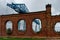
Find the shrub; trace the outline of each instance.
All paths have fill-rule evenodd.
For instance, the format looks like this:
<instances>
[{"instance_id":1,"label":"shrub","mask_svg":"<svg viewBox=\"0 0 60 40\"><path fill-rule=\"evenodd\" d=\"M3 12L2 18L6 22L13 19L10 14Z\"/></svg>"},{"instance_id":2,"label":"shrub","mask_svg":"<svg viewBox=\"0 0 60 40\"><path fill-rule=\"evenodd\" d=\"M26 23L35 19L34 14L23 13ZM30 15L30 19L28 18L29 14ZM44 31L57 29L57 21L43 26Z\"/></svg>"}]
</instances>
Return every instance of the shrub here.
<instances>
[{"instance_id":1,"label":"shrub","mask_svg":"<svg viewBox=\"0 0 60 40\"><path fill-rule=\"evenodd\" d=\"M12 31L9 27L6 31L8 35L11 35Z\"/></svg>"}]
</instances>

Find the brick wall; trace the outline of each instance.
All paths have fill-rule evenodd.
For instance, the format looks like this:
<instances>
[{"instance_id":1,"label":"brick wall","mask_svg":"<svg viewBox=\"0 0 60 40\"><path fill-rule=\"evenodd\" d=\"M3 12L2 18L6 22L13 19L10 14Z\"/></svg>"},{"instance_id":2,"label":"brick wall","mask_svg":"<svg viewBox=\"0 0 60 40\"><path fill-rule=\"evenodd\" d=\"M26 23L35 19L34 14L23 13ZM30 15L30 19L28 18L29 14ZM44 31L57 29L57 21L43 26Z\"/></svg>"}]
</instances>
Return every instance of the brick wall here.
<instances>
[{"instance_id":1,"label":"brick wall","mask_svg":"<svg viewBox=\"0 0 60 40\"><path fill-rule=\"evenodd\" d=\"M6 15L1 15L0 18L0 36L8 36L6 32L6 22L8 21L12 21L13 25L13 27L12 34L10 36L23 37L59 37L60 35L54 31L54 27L55 23L59 22L60 20L60 16L51 16L51 5L47 4L49 5L46 5L46 11L36 12L32 12L24 14L18 13L20 14L16 14ZM34 33L34 31L32 29L32 23L35 18L36 20L36 18L41 20L42 24L42 28L40 32L38 33ZM24 32L19 32L18 29L18 21L22 19L26 21L26 31Z\"/></svg>"}]
</instances>

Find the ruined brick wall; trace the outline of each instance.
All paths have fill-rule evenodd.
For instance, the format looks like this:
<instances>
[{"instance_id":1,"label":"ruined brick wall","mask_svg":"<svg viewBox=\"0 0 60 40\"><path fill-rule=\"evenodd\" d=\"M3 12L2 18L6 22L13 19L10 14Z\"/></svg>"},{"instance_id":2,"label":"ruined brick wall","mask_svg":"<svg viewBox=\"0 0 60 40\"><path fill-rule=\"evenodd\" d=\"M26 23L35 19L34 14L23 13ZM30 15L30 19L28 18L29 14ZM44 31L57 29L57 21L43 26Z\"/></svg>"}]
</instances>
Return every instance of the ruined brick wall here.
<instances>
[{"instance_id":1,"label":"ruined brick wall","mask_svg":"<svg viewBox=\"0 0 60 40\"><path fill-rule=\"evenodd\" d=\"M12 34L10 36L23 37L36 37L34 36L39 37L59 37L60 35L54 31L54 27L55 23L60 21L60 16L51 16L51 5L47 5L46 7L46 11L36 12L31 12L27 14L19 14L5 15L1 15L0 18L0 36L8 36L6 32L6 22L8 21L12 21L13 25ZM32 23L35 18L36 20L36 18L41 20L42 24L42 28L40 32L38 33L34 33L34 31L32 29ZM18 21L22 19L26 21L26 31L24 32L19 32L18 29Z\"/></svg>"},{"instance_id":2,"label":"ruined brick wall","mask_svg":"<svg viewBox=\"0 0 60 40\"><path fill-rule=\"evenodd\" d=\"M1 24L2 28L1 32L2 30L2 36L6 36L7 35L6 32L6 23L8 20L12 21L13 25L13 31L11 35L12 36L47 36L45 34L46 28L45 30L46 26L46 19L45 14L46 16L45 12L41 12L43 13L37 13L33 14L35 13L31 14L24 14L12 15L4 16L0 16L2 17L1 21L2 23ZM36 18L40 19L42 23L42 29L40 33L38 34L34 33L34 31L32 29L32 23L35 18L36 20ZM26 31L24 32L19 32L18 29L18 21L22 19L24 19L26 22ZM43 31L44 31L44 32L43 33Z\"/></svg>"}]
</instances>

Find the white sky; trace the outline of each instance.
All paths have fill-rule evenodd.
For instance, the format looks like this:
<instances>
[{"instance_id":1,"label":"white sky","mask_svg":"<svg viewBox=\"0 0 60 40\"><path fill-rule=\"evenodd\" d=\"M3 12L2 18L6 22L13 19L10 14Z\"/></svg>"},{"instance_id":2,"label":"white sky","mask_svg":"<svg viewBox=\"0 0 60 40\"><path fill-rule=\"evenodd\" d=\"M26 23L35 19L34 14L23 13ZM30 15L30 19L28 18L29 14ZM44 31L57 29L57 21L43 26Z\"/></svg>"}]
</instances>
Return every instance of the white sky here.
<instances>
[{"instance_id":1,"label":"white sky","mask_svg":"<svg viewBox=\"0 0 60 40\"><path fill-rule=\"evenodd\" d=\"M13 3L11 2L16 3L20 3L18 4L22 3L26 4L26 5L28 8L30 12L41 11L45 10L46 3L47 4L49 4L47 3L52 4L52 15L59 15L60 13L60 7L59 3L60 5L60 0L0 0L0 15L1 15L14 14L16 14L16 12L12 9L5 5L8 3Z\"/></svg>"}]
</instances>

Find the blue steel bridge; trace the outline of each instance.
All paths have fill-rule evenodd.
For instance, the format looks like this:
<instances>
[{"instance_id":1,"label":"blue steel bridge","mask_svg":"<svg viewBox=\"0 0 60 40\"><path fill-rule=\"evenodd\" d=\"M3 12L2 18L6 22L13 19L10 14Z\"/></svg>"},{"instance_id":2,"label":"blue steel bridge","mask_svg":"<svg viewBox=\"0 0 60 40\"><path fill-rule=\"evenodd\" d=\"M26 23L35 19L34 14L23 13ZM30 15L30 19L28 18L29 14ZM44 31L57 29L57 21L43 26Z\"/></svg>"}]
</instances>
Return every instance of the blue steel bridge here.
<instances>
[{"instance_id":1,"label":"blue steel bridge","mask_svg":"<svg viewBox=\"0 0 60 40\"><path fill-rule=\"evenodd\" d=\"M7 3L7 7L8 6L16 11L16 12L21 13L28 13L29 11L26 5L24 4L16 4L12 3L12 4Z\"/></svg>"}]
</instances>

